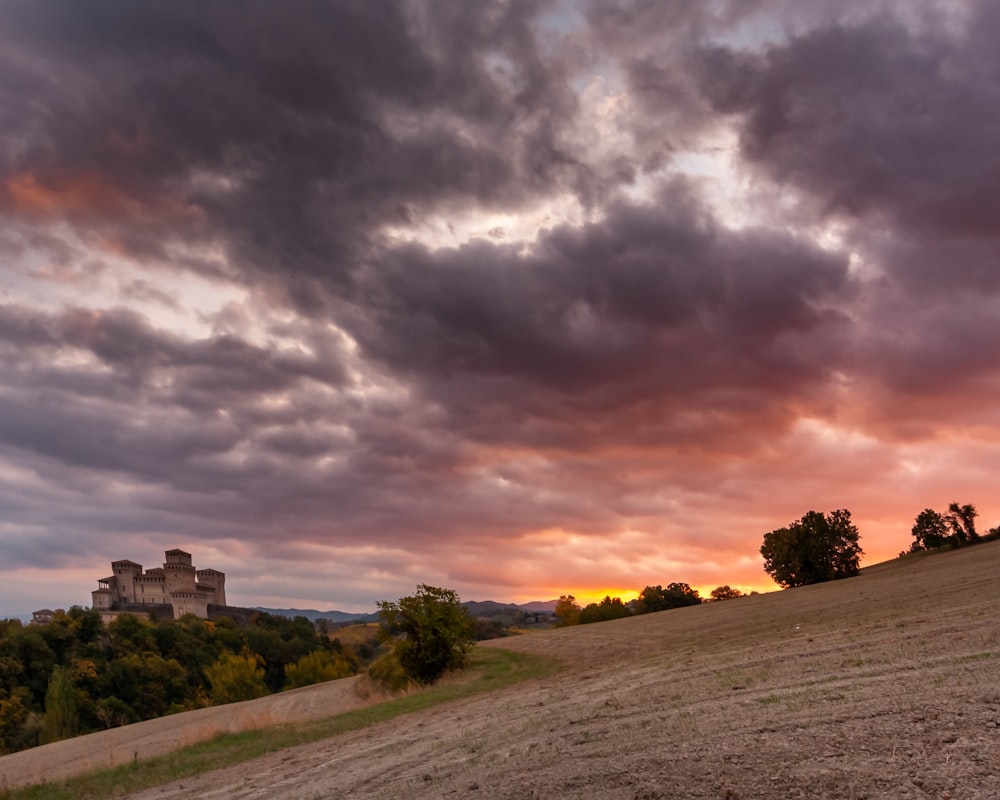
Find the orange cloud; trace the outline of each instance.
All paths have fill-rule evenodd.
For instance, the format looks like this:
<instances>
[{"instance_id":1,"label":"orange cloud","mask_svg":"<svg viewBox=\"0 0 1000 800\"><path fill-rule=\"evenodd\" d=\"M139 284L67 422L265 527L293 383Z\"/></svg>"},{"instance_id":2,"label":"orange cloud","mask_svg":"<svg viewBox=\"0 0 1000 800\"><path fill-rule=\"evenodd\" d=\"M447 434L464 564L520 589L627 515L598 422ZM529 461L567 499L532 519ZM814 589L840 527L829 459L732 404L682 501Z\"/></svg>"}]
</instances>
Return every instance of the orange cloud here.
<instances>
[{"instance_id":1,"label":"orange cloud","mask_svg":"<svg viewBox=\"0 0 1000 800\"><path fill-rule=\"evenodd\" d=\"M40 219L102 219L106 220L151 223L176 222L199 223L205 218L201 208L182 197L154 195L138 197L101 174L93 171L81 171L43 179L32 173L23 172L9 177L0 184L0 213L10 213ZM120 238L112 234L92 236L95 245L114 252L124 249L115 242Z\"/></svg>"},{"instance_id":2,"label":"orange cloud","mask_svg":"<svg viewBox=\"0 0 1000 800\"><path fill-rule=\"evenodd\" d=\"M81 173L52 181L41 181L32 173L20 173L5 179L0 200L12 212L39 217L75 217L91 215L134 215L140 212L140 204L99 175L92 173Z\"/></svg>"}]
</instances>

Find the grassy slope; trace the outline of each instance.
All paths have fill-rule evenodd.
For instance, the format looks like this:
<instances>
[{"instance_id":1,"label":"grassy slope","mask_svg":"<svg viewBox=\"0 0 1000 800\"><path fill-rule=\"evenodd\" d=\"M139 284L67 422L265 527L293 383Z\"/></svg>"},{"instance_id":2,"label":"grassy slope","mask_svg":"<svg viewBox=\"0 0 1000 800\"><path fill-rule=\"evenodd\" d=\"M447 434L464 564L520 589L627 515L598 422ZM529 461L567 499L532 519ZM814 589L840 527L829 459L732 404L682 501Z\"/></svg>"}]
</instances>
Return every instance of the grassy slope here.
<instances>
[{"instance_id":1,"label":"grassy slope","mask_svg":"<svg viewBox=\"0 0 1000 800\"><path fill-rule=\"evenodd\" d=\"M325 738L462 698L497 690L521 681L547 674L558 668L558 663L547 658L509 652L484 650L473 652L468 670L425 690L316 722L282 726L220 737L171 754L53 784L25 788L0 793L0 800L103 800L256 758L268 753Z\"/></svg>"}]
</instances>

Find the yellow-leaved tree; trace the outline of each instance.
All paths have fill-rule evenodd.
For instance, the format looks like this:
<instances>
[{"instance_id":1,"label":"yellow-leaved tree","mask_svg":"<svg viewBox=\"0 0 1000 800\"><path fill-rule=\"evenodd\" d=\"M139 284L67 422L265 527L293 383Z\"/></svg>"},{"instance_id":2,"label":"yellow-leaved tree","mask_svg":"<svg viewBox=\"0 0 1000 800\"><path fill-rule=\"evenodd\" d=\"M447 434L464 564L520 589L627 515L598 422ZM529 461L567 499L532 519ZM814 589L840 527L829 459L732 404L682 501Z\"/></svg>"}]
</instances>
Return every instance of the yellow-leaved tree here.
<instances>
[{"instance_id":1,"label":"yellow-leaved tree","mask_svg":"<svg viewBox=\"0 0 1000 800\"><path fill-rule=\"evenodd\" d=\"M211 687L211 700L216 705L252 699L263 696L268 693L264 678L263 658L245 649L241 654L225 653L210 667L204 672Z\"/></svg>"},{"instance_id":2,"label":"yellow-leaved tree","mask_svg":"<svg viewBox=\"0 0 1000 800\"><path fill-rule=\"evenodd\" d=\"M341 654L317 650L300 658L296 663L287 665L285 669L286 682L285 689L292 689L351 676L354 672L348 659Z\"/></svg>"}]
</instances>

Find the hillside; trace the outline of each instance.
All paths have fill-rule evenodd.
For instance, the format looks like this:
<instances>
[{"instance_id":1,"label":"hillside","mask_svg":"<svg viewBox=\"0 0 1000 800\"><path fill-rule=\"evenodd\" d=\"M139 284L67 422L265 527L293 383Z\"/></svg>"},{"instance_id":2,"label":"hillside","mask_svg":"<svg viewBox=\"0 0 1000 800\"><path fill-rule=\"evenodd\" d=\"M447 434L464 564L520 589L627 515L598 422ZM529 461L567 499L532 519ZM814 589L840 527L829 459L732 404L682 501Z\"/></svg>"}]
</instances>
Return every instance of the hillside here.
<instances>
[{"instance_id":1,"label":"hillside","mask_svg":"<svg viewBox=\"0 0 1000 800\"><path fill-rule=\"evenodd\" d=\"M136 795L147 800L179 800L193 796L240 798L545 798L619 798L626 800L681 798L844 798L996 798L1000 794L1000 548L1000 543L876 566L849 580L585 626L544 632L482 644L555 656L566 660L564 672L510 690L439 707Z\"/></svg>"}]
</instances>

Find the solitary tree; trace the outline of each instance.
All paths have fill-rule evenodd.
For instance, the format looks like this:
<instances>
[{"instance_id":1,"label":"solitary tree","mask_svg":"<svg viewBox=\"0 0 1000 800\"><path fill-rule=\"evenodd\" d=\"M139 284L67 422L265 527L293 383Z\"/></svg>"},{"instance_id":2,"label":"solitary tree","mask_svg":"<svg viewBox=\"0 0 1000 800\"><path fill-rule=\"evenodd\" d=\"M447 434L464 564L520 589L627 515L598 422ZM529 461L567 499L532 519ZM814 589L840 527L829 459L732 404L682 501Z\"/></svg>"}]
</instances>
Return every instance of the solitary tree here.
<instances>
[{"instance_id":1,"label":"solitary tree","mask_svg":"<svg viewBox=\"0 0 1000 800\"><path fill-rule=\"evenodd\" d=\"M848 577L858 574L860 556L863 552L859 544L859 533L848 510L840 509L827 514L811 511L785 528L778 529L765 534L760 551L764 559L764 569L779 585L788 588Z\"/></svg>"},{"instance_id":2,"label":"solitary tree","mask_svg":"<svg viewBox=\"0 0 1000 800\"><path fill-rule=\"evenodd\" d=\"M427 684L435 681L446 671L463 666L468 652L474 644L475 623L455 591L420 584L415 595L401 598L398 602L378 602L381 619L380 637L390 645L407 675L418 682Z\"/></svg>"},{"instance_id":3,"label":"solitary tree","mask_svg":"<svg viewBox=\"0 0 1000 800\"><path fill-rule=\"evenodd\" d=\"M911 552L940 548L949 542L949 527L944 516L932 509L926 508L918 515L911 530L914 538L911 548Z\"/></svg>"}]
</instances>

